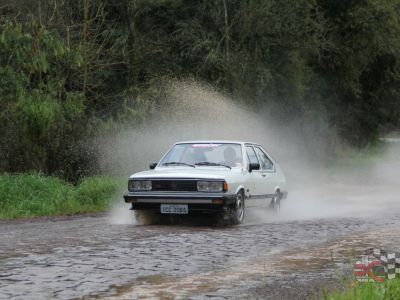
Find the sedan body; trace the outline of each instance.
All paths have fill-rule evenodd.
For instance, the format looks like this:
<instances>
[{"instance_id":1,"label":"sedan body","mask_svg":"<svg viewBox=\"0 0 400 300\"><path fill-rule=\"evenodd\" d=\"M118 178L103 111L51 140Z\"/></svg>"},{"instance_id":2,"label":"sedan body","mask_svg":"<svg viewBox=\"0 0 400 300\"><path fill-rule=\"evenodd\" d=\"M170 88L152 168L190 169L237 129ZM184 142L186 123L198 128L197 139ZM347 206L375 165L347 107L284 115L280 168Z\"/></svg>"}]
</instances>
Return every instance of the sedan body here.
<instances>
[{"instance_id":1,"label":"sedan body","mask_svg":"<svg viewBox=\"0 0 400 300\"><path fill-rule=\"evenodd\" d=\"M163 214L217 213L228 217L232 223L238 224L243 221L245 208L258 207L271 207L278 212L280 208L280 200L286 196L286 183L284 174L278 165L262 146L255 143L232 141L191 141L176 143L164 156L159 163L150 165L151 170L133 174L128 180L128 191L124 197L126 202L131 203L133 210L148 210Z\"/></svg>"}]
</instances>

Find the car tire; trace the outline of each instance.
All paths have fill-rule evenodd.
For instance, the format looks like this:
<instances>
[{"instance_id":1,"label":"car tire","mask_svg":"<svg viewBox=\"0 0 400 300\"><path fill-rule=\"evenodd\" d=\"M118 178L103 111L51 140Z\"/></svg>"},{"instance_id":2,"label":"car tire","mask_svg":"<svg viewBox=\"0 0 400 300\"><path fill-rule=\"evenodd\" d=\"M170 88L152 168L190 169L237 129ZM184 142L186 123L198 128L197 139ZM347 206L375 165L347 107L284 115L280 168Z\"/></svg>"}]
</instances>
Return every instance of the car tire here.
<instances>
[{"instance_id":1,"label":"car tire","mask_svg":"<svg viewBox=\"0 0 400 300\"><path fill-rule=\"evenodd\" d=\"M270 207L271 206L272 210L273 209L275 213L279 213L281 208L281 203L280 205L281 199L281 195L279 191L276 191L271 201Z\"/></svg>"},{"instance_id":2,"label":"car tire","mask_svg":"<svg viewBox=\"0 0 400 300\"><path fill-rule=\"evenodd\" d=\"M157 220L156 215L153 211L147 211L139 210L134 212L135 216L136 224L139 225L150 225L155 224Z\"/></svg>"},{"instance_id":3,"label":"car tire","mask_svg":"<svg viewBox=\"0 0 400 300\"><path fill-rule=\"evenodd\" d=\"M244 197L244 193L241 191L240 190L236 196L236 199L235 206L232 212L231 213L231 220L230 220L232 224L237 225L243 223L244 217L245 202Z\"/></svg>"}]
</instances>

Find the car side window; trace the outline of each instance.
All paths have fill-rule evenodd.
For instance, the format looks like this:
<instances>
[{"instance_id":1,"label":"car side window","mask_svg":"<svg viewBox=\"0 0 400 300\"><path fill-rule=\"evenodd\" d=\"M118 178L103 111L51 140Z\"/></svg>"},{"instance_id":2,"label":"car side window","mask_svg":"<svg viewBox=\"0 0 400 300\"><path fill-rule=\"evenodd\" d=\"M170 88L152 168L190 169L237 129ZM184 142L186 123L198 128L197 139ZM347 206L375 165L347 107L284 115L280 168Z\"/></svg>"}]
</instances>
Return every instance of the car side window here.
<instances>
[{"instance_id":1,"label":"car side window","mask_svg":"<svg viewBox=\"0 0 400 300\"><path fill-rule=\"evenodd\" d=\"M253 147L249 146L246 146L246 151L248 158L248 159L250 163L256 163L260 164L260 163L254 150Z\"/></svg>"},{"instance_id":2,"label":"car side window","mask_svg":"<svg viewBox=\"0 0 400 300\"><path fill-rule=\"evenodd\" d=\"M267 156L259 147L255 147L255 150L257 154L260 159L261 162L261 166L263 170L267 170L269 171L273 170L273 164L272 162Z\"/></svg>"}]
</instances>

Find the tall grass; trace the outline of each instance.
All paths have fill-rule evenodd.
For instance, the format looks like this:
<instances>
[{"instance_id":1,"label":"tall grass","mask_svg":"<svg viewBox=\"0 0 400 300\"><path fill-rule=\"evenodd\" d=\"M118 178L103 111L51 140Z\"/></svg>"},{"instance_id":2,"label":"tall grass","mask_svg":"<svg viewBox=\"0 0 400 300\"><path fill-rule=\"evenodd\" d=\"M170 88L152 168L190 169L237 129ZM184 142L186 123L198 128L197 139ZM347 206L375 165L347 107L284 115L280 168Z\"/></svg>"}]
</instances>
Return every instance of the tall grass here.
<instances>
[{"instance_id":1,"label":"tall grass","mask_svg":"<svg viewBox=\"0 0 400 300\"><path fill-rule=\"evenodd\" d=\"M383 283L356 283L346 288L345 291L339 292L334 292L330 294L324 294L324 300L384 300L396 300L400 299L400 279L393 279L391 280L387 280Z\"/></svg>"},{"instance_id":2,"label":"tall grass","mask_svg":"<svg viewBox=\"0 0 400 300\"><path fill-rule=\"evenodd\" d=\"M10 175L0 175L0 219L12 219L22 217L61 215L106 211L110 206L116 193L123 188L123 181L108 177L89 177L85 179L78 185L74 186L55 177L47 177L37 174L32 174Z\"/></svg>"}]
</instances>

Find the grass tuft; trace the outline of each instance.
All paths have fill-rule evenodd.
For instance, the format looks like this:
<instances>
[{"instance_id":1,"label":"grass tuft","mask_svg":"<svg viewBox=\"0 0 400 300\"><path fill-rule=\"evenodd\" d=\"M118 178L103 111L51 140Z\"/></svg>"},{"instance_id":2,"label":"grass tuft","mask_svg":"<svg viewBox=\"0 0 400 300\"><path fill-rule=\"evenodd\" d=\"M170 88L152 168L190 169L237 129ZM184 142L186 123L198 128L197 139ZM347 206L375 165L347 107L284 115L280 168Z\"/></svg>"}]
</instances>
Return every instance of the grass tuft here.
<instances>
[{"instance_id":1,"label":"grass tuft","mask_svg":"<svg viewBox=\"0 0 400 300\"><path fill-rule=\"evenodd\" d=\"M390 280L387 280L383 283L361 283L357 282L353 284L348 286L343 292L332 292L334 293L324 295L324 300L384 300L391 300L400 299L400 279L394 279Z\"/></svg>"},{"instance_id":2,"label":"grass tuft","mask_svg":"<svg viewBox=\"0 0 400 300\"><path fill-rule=\"evenodd\" d=\"M26 217L64 215L82 213L97 212L106 211L110 206L113 200L113 196L123 188L123 181L108 177L90 177L85 179L77 186L72 185L55 177L47 177L34 173L30 174L11 175L9 174L0 175L0 219L5 220Z\"/></svg>"}]
</instances>

